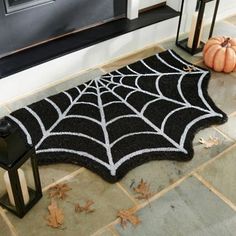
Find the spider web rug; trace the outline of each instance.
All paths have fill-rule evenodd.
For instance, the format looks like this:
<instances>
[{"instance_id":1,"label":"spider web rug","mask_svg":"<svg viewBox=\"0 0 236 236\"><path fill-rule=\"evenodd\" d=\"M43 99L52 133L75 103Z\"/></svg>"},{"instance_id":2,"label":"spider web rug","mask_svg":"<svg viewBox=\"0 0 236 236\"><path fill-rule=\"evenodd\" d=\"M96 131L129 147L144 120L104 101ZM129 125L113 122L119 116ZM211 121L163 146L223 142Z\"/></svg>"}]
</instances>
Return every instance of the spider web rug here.
<instances>
[{"instance_id":1,"label":"spider web rug","mask_svg":"<svg viewBox=\"0 0 236 236\"><path fill-rule=\"evenodd\" d=\"M9 115L7 119L21 130L26 141L35 146L39 164L59 163L74 163L85 167L95 172L109 182L115 182L122 178L129 170L150 160L161 160L165 159L183 161L190 160L193 156L192 140L196 131L209 125L224 123L228 117L214 105L207 92L207 88L210 77L210 72L199 67L195 67L181 58L173 51L169 50L139 61L56 95L52 96L16 111Z\"/></svg>"}]
</instances>

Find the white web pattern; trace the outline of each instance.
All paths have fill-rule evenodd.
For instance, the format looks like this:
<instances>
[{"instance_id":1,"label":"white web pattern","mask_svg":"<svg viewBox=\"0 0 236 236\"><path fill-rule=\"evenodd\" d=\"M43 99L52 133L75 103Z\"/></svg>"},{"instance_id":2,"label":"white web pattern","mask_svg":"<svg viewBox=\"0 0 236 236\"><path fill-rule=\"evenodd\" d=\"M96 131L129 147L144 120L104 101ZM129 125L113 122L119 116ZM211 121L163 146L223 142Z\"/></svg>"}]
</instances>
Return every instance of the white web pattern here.
<instances>
[{"instance_id":1,"label":"white web pattern","mask_svg":"<svg viewBox=\"0 0 236 236\"><path fill-rule=\"evenodd\" d=\"M110 73L86 84L84 88L76 87L78 94L74 99L68 92L62 92L70 104L63 113L53 100L49 98L45 99L56 112L58 117L50 128L46 129L40 116L29 106L24 109L37 121L43 136L35 145L36 153L66 153L73 154L90 159L103 166L109 170L111 175L115 176L119 167L132 158L145 153L162 152L171 152L188 153L184 146L187 134L193 125L202 120L213 117L222 117L222 115L213 110L204 97L202 90L202 85L204 78L208 72L197 68L197 70L192 72L187 72L170 64L158 55L156 55L156 59L171 70L165 73L161 72L149 65L144 59L139 62L151 73L141 73L132 68L132 65L125 67L127 73L124 73L120 70ZM107 156L107 162L101 159L87 151L76 150L62 147L55 145L54 147L46 148L41 148L47 139L54 136L61 137L79 137L93 142L105 149ZM144 147L126 154L115 161L113 157L113 148L122 141L134 137L138 139L140 135L151 135L161 137L167 141L170 145L161 147ZM203 113L203 114L192 120L186 126L179 141L174 140L171 136L165 133L165 128L170 118L180 111L187 109L193 109ZM55 131L55 128L63 121L73 119L81 121L89 121L101 127L103 134L103 138L104 142L90 135L80 132ZM109 127L115 123L129 119L139 119L150 129L141 131L126 133L115 139L111 140L109 132ZM199 75L198 88L198 95L205 107L196 106L190 103L185 96L182 90L182 82L187 74L190 75ZM150 118L145 115L150 106L160 101L164 101L177 105L177 107L169 112L158 127ZM163 77L176 75L178 80L177 89L181 101L167 96L161 91L160 82L166 78ZM100 119L89 115L79 114L70 114L71 109L77 105L85 105L98 110L100 115ZM129 112L120 115L107 120L106 110L111 106L116 106L124 104ZM153 98L144 103L141 109L137 109L130 101L133 95L138 93ZM142 89L140 86L140 80L148 80L148 76L156 77L155 87L157 93ZM32 144L32 138L23 121L13 116L15 115L8 115L12 120L19 125L25 134L29 144ZM115 99L104 103L102 97L111 94ZM170 55L184 65L190 65L180 59L169 50ZM121 95L118 91L121 87L130 91L126 95ZM84 95L96 98L96 102L83 100ZM131 79L135 82L131 85L125 82Z\"/></svg>"}]
</instances>

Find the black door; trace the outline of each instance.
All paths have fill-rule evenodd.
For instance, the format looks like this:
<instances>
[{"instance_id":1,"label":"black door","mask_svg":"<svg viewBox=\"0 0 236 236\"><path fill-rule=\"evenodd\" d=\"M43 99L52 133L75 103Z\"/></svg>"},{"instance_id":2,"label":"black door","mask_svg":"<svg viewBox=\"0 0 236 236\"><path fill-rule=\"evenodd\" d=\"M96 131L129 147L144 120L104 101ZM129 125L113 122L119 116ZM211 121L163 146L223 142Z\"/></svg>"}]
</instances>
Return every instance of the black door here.
<instances>
[{"instance_id":1,"label":"black door","mask_svg":"<svg viewBox=\"0 0 236 236\"><path fill-rule=\"evenodd\" d=\"M0 58L23 48L47 41L88 27L92 27L102 23L116 19L116 18L125 17L126 13L126 0L0 0Z\"/></svg>"}]
</instances>

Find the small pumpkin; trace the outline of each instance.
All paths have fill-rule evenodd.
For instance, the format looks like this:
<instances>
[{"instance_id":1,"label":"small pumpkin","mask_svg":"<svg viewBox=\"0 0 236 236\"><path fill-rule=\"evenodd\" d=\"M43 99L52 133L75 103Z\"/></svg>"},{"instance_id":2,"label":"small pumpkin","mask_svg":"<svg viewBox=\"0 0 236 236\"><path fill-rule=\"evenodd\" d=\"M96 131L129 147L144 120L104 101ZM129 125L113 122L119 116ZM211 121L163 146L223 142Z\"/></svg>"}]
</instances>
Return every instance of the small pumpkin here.
<instances>
[{"instance_id":1,"label":"small pumpkin","mask_svg":"<svg viewBox=\"0 0 236 236\"><path fill-rule=\"evenodd\" d=\"M236 71L236 38L224 37L215 37L208 40L204 47L203 52L204 61L205 65L209 67L218 72L222 72L229 73L235 71Z\"/></svg>"}]
</instances>

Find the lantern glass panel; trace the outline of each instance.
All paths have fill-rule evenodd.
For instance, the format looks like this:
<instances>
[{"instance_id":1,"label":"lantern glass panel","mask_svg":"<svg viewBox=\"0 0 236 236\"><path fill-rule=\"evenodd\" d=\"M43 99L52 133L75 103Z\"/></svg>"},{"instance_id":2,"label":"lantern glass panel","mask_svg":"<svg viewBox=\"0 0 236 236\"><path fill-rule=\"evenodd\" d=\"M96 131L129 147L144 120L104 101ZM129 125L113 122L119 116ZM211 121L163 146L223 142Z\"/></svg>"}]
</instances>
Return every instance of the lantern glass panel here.
<instances>
[{"instance_id":1,"label":"lantern glass panel","mask_svg":"<svg viewBox=\"0 0 236 236\"><path fill-rule=\"evenodd\" d=\"M215 0L196 0L191 2L186 0L183 0L183 7L182 11L181 20L179 23L179 28L177 42L178 46L179 46L190 53L194 54L202 51L204 44L208 39L211 35L211 28L214 17L217 1Z\"/></svg>"},{"instance_id":2,"label":"lantern glass panel","mask_svg":"<svg viewBox=\"0 0 236 236\"><path fill-rule=\"evenodd\" d=\"M37 203L42 196L42 191L41 187L39 174L35 154L35 149L25 143L20 134L17 130L12 130L9 135L3 138L0 138L0 201L0 205L7 209L16 215L21 218Z\"/></svg>"},{"instance_id":3,"label":"lantern glass panel","mask_svg":"<svg viewBox=\"0 0 236 236\"><path fill-rule=\"evenodd\" d=\"M33 168L31 160L31 158L29 158L17 169L16 170L18 174L19 181L20 183L23 200L23 203L26 207L36 196L36 190L37 192L35 180L33 172ZM14 210L16 205L15 200L12 189L14 186L10 180L9 176L9 172L13 173L12 172L12 170L7 171L1 168L0 169L0 199L1 203L9 208ZM14 178L15 182L17 178ZM17 197L18 199L19 195L19 193Z\"/></svg>"},{"instance_id":4,"label":"lantern glass panel","mask_svg":"<svg viewBox=\"0 0 236 236\"><path fill-rule=\"evenodd\" d=\"M5 170L0 167L0 200L2 198L5 193L6 195L7 190L6 192L6 188L4 180L4 176Z\"/></svg>"},{"instance_id":5,"label":"lantern glass panel","mask_svg":"<svg viewBox=\"0 0 236 236\"><path fill-rule=\"evenodd\" d=\"M31 158L30 158L20 167L21 173L22 176L19 175L20 178L23 178L21 179L20 180L23 194L24 201L25 203L30 200L26 200L28 199L31 199L35 197L36 186L35 179L33 173L33 168L31 160ZM27 189L26 187L27 185Z\"/></svg>"},{"instance_id":6,"label":"lantern glass panel","mask_svg":"<svg viewBox=\"0 0 236 236\"><path fill-rule=\"evenodd\" d=\"M201 39L205 44L209 38L210 37L212 36L210 31L211 29L214 13L216 7L217 1L213 0L210 0L205 4L205 8L203 18L203 31L201 37Z\"/></svg>"},{"instance_id":7,"label":"lantern glass panel","mask_svg":"<svg viewBox=\"0 0 236 236\"><path fill-rule=\"evenodd\" d=\"M15 202L14 195L12 189L12 187L9 176L8 171L2 168L0 168L0 201L2 205L6 207L10 210L17 211Z\"/></svg>"}]
</instances>

